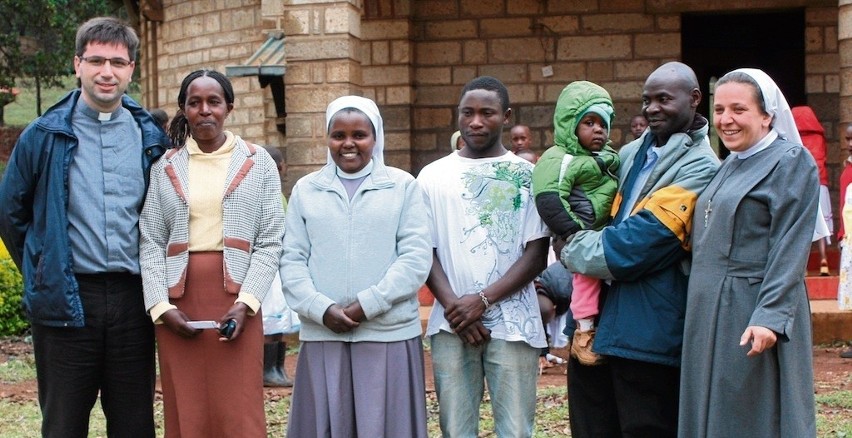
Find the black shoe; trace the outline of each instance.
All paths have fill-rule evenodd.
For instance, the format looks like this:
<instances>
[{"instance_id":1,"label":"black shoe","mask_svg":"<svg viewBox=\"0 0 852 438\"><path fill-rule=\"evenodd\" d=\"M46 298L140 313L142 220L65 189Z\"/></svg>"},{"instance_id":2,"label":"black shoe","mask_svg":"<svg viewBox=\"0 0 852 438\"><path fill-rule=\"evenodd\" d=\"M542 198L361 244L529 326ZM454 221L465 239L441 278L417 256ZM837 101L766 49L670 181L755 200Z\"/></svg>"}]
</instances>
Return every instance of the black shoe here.
<instances>
[{"instance_id":1,"label":"black shoe","mask_svg":"<svg viewBox=\"0 0 852 438\"><path fill-rule=\"evenodd\" d=\"M263 375L263 387L279 387L292 386L292 382L285 380L281 374L279 365L277 367L279 358L278 351L279 347L281 344L280 342L273 343L264 343L264 356L263 364L264 368Z\"/></svg>"},{"instance_id":2,"label":"black shoe","mask_svg":"<svg viewBox=\"0 0 852 438\"><path fill-rule=\"evenodd\" d=\"M840 357L846 359L852 359L852 348L850 348L840 353Z\"/></svg>"}]
</instances>

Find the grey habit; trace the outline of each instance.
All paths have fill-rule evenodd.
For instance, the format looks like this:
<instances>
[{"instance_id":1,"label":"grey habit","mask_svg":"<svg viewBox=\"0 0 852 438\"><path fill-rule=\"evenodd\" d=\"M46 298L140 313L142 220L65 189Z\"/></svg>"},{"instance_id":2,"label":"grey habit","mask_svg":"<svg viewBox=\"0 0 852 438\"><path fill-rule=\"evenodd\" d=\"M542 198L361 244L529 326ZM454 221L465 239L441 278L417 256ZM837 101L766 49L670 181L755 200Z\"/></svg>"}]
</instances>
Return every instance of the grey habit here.
<instances>
[{"instance_id":1,"label":"grey habit","mask_svg":"<svg viewBox=\"0 0 852 438\"><path fill-rule=\"evenodd\" d=\"M689 282L682 361L679 416L679 437L812 437L816 435L815 422L810 311L804 281L805 266L816 221L819 182L814 161L802 146L778 138L767 148L744 160L729 157L697 201L693 223L693 263ZM750 325L767 327L777 334L778 340L775 346L754 357L745 356L751 345L738 346L743 332Z\"/></svg>"}]
</instances>

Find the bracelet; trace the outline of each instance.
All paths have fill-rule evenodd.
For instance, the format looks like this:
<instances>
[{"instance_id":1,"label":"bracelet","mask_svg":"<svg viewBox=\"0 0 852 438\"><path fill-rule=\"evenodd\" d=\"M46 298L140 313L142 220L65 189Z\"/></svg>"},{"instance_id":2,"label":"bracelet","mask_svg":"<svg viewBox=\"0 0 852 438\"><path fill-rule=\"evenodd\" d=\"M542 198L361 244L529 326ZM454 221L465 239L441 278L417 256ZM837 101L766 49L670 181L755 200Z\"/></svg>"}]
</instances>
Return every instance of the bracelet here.
<instances>
[{"instance_id":1,"label":"bracelet","mask_svg":"<svg viewBox=\"0 0 852 438\"><path fill-rule=\"evenodd\" d=\"M489 308L490 308L491 304L488 298L485 296L484 291L479 291L479 293L478 294L481 300L484 305L486 310Z\"/></svg>"}]
</instances>

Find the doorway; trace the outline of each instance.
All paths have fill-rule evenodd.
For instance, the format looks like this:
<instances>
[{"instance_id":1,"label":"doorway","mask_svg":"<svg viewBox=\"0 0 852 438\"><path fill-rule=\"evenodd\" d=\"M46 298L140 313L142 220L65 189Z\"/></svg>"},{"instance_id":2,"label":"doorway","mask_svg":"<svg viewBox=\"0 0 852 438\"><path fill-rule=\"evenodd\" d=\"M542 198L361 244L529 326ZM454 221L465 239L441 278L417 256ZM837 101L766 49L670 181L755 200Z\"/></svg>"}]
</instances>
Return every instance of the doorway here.
<instances>
[{"instance_id":1,"label":"doorway","mask_svg":"<svg viewBox=\"0 0 852 438\"><path fill-rule=\"evenodd\" d=\"M699 81L703 98L698 112L712 120L710 86L711 78L717 78L734 69L744 67L760 68L773 78L784 94L791 106L806 105L805 80L805 11L801 8L781 11L714 14L682 14L681 24L682 61L694 69ZM714 147L722 158L728 154L726 149L715 143ZM711 138L715 138L715 132L711 129Z\"/></svg>"}]
</instances>

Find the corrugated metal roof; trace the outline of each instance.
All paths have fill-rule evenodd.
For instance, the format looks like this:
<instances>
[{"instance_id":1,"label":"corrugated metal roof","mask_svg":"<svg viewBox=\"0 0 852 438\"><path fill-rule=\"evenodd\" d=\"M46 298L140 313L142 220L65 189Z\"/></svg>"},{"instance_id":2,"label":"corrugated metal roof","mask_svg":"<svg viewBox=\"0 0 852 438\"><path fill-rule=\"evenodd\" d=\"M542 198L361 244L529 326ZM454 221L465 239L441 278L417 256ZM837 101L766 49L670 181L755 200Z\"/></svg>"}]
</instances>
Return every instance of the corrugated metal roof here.
<instances>
[{"instance_id":1,"label":"corrugated metal roof","mask_svg":"<svg viewBox=\"0 0 852 438\"><path fill-rule=\"evenodd\" d=\"M271 34L255 53L253 54L241 65L236 65L226 66L226 75L230 77L259 76L283 76L286 72L285 49L285 40L283 32L276 32Z\"/></svg>"}]
</instances>

